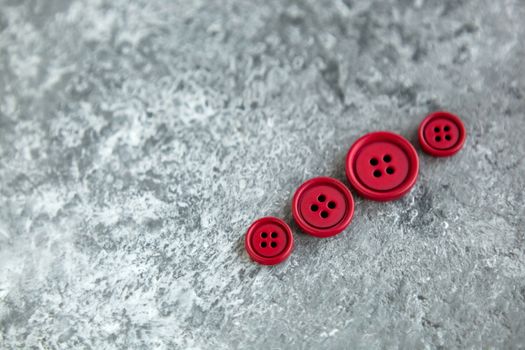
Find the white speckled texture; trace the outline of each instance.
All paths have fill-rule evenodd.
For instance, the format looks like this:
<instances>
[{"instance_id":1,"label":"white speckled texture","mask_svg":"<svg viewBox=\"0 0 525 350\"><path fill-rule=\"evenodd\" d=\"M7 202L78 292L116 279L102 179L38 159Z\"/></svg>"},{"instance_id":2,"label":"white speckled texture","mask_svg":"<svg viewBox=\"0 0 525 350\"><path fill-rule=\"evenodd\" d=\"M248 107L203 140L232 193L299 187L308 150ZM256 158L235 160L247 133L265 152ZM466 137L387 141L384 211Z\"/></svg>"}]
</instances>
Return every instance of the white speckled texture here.
<instances>
[{"instance_id":1,"label":"white speckled texture","mask_svg":"<svg viewBox=\"0 0 525 350\"><path fill-rule=\"evenodd\" d=\"M0 0L0 349L344 349L525 348L525 2L521 0L396 0L280 0L256 1ZM349 228L337 237L323 240L303 235L291 221L290 202L294 190L310 177L326 175L345 181L344 157L351 143L368 131L389 130L402 134L417 146L416 129L423 116L437 109L447 109L462 116L469 134L464 149L452 159L437 159L420 153L421 173L415 188L399 202L378 203L356 198L356 214ZM244 232L252 221L264 215L277 215L292 224L297 246L286 264L266 268L251 262L243 248Z\"/></svg>"}]
</instances>

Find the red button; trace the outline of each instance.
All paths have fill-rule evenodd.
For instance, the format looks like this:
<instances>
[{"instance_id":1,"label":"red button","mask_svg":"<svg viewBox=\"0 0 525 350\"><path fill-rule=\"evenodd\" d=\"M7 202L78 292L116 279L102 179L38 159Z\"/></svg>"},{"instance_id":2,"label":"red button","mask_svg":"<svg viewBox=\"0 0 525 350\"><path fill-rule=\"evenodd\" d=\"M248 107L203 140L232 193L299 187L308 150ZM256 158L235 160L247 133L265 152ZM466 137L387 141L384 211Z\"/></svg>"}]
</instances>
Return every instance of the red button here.
<instances>
[{"instance_id":1,"label":"red button","mask_svg":"<svg viewBox=\"0 0 525 350\"><path fill-rule=\"evenodd\" d=\"M346 186L338 180L327 177L317 177L309 180L302 184L297 190L294 195L292 205L292 210L293 216L297 224L304 232L317 237L328 237L333 236L341 232L348 226L352 219L354 211L354 203L352 195Z\"/></svg>"},{"instance_id":2,"label":"red button","mask_svg":"<svg viewBox=\"0 0 525 350\"><path fill-rule=\"evenodd\" d=\"M274 265L280 263L289 257L293 248L293 236L290 227L281 219L273 217L264 217L253 222L246 233L245 240L245 248L252 259L257 262L264 265Z\"/></svg>"},{"instance_id":3,"label":"red button","mask_svg":"<svg viewBox=\"0 0 525 350\"><path fill-rule=\"evenodd\" d=\"M463 147L466 137L466 131L463 123L457 116L451 113L443 111L440 111L429 114L420 124L418 134L419 142L424 152L436 157L444 157L451 156L458 152Z\"/></svg>"},{"instance_id":4,"label":"red button","mask_svg":"<svg viewBox=\"0 0 525 350\"><path fill-rule=\"evenodd\" d=\"M387 201L399 198L406 194L415 184L419 168L419 159L416 151L409 141L399 135L389 132L374 132L365 135L358 139L351 147L346 158L346 172L348 180L358 193L366 198L378 201Z\"/></svg>"}]
</instances>

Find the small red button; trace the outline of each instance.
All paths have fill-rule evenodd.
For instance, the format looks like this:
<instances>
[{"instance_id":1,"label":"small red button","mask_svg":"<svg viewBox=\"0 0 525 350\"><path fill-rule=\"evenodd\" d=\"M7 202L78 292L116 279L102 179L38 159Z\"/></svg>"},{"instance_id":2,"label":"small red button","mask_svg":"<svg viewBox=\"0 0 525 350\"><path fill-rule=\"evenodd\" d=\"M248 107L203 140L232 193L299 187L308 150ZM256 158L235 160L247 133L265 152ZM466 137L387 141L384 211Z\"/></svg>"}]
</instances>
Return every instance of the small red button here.
<instances>
[{"instance_id":1,"label":"small red button","mask_svg":"<svg viewBox=\"0 0 525 350\"><path fill-rule=\"evenodd\" d=\"M416 151L409 141L399 135L389 132L374 132L365 135L358 139L351 147L346 158L346 172L348 180L358 193L366 198L378 201L387 201L399 198L406 194L415 184L419 168L419 159Z\"/></svg>"},{"instance_id":2,"label":"small red button","mask_svg":"<svg viewBox=\"0 0 525 350\"><path fill-rule=\"evenodd\" d=\"M292 210L293 216L298 226L306 233L318 237L328 237L336 235L341 232L348 226L352 219L354 211L354 203L352 195L346 186L338 180L327 177L317 177L309 180L302 184L297 190L294 195L292 205Z\"/></svg>"},{"instance_id":3,"label":"small red button","mask_svg":"<svg viewBox=\"0 0 525 350\"><path fill-rule=\"evenodd\" d=\"M443 111L439 111L430 114L422 121L419 127L418 134L419 142L424 152L436 157L444 157L451 156L458 152L463 147L466 137L466 131L463 122L455 115L451 113Z\"/></svg>"},{"instance_id":4,"label":"small red button","mask_svg":"<svg viewBox=\"0 0 525 350\"><path fill-rule=\"evenodd\" d=\"M280 263L289 257L293 248L293 236L290 227L281 219L273 217L264 217L253 222L246 233L245 240L245 248L252 259L257 262L264 265L274 265Z\"/></svg>"}]
</instances>

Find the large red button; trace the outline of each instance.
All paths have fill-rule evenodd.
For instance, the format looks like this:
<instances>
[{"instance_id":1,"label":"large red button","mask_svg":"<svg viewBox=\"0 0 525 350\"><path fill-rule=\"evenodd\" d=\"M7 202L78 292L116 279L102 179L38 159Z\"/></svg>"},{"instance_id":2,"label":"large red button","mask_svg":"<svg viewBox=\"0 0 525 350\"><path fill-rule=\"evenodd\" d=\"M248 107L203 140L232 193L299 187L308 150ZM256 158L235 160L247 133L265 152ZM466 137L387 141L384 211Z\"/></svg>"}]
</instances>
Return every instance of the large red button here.
<instances>
[{"instance_id":1,"label":"large red button","mask_svg":"<svg viewBox=\"0 0 525 350\"><path fill-rule=\"evenodd\" d=\"M293 248L293 236L290 228L283 220L273 217L264 217L253 222L246 233L245 240L245 248L252 259L257 262L264 265L274 265L280 263L289 257Z\"/></svg>"},{"instance_id":2,"label":"large red button","mask_svg":"<svg viewBox=\"0 0 525 350\"><path fill-rule=\"evenodd\" d=\"M380 201L387 201L399 198L406 194L415 184L419 168L419 159L416 151L409 141L399 135L389 132L373 132L363 136L352 145L347 155L346 162L346 172L348 180L358 193L365 198Z\"/></svg>"},{"instance_id":3,"label":"large red button","mask_svg":"<svg viewBox=\"0 0 525 350\"><path fill-rule=\"evenodd\" d=\"M339 181L335 179L327 177L317 177L309 180L302 184L297 190L294 195L292 205L292 214L297 224L304 232L317 237L328 237L333 236L341 232L348 226L352 219L354 211L354 203L352 195L346 186Z\"/></svg>"},{"instance_id":4,"label":"large red button","mask_svg":"<svg viewBox=\"0 0 525 350\"><path fill-rule=\"evenodd\" d=\"M439 111L430 114L422 121L419 127L418 134L419 142L424 152L437 157L444 157L451 156L458 152L463 147L466 137L466 131L463 123L457 116L451 113L443 111Z\"/></svg>"}]
</instances>

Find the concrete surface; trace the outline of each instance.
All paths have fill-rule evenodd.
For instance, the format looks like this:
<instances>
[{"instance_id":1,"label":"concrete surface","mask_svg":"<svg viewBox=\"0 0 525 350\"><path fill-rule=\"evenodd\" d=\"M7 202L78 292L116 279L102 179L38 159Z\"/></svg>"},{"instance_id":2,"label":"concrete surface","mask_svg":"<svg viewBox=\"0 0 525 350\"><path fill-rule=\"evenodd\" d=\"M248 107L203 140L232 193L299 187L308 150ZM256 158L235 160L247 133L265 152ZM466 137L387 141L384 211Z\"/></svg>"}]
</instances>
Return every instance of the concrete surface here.
<instances>
[{"instance_id":1,"label":"concrete surface","mask_svg":"<svg viewBox=\"0 0 525 350\"><path fill-rule=\"evenodd\" d=\"M342 349L525 348L525 58L525 2L521 0L482 1L378 0L231 1L99 0L80 1L0 0L0 349ZM416 129L423 116L437 109L447 109L463 117L469 134L464 150L451 159L435 159L421 153L420 179L411 193L399 201L381 204L357 198L355 218L347 230L335 238L322 240L301 234L293 224L296 247L287 263L270 268L251 263L243 247L243 234L253 219L272 214L291 222L290 203L293 192L304 180L325 174L345 181L344 157L351 143L367 131L392 130L416 143Z\"/></svg>"}]
</instances>

